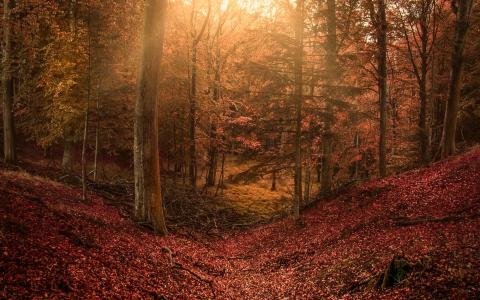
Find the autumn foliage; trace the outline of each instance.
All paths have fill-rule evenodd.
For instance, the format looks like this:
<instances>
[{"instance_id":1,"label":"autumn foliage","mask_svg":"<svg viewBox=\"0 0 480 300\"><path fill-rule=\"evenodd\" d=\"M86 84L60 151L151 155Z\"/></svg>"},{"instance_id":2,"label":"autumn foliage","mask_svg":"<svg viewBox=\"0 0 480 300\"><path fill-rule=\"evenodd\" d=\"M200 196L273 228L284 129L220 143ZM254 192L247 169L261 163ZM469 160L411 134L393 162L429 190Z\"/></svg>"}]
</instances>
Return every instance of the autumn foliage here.
<instances>
[{"instance_id":1,"label":"autumn foliage","mask_svg":"<svg viewBox=\"0 0 480 300\"><path fill-rule=\"evenodd\" d=\"M217 299L395 299L400 298L471 299L480 297L480 147L480 7L475 0L105 0L5 0L0 3L1 64L0 197L0 299L34 298Z\"/></svg>"}]
</instances>

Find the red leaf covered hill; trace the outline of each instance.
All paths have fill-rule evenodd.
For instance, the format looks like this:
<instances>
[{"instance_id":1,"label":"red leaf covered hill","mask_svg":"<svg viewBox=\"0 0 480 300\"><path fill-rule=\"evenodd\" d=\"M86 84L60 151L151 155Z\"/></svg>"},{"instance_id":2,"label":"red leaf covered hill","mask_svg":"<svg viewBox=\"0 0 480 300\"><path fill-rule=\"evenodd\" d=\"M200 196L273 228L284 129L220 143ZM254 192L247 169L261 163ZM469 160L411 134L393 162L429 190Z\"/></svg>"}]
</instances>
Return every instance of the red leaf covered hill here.
<instances>
[{"instance_id":1,"label":"red leaf covered hill","mask_svg":"<svg viewBox=\"0 0 480 300\"><path fill-rule=\"evenodd\" d=\"M160 237L138 228L129 220L121 217L115 208L105 205L99 197L92 196L92 203L80 203L80 191L45 179L18 172L0 170L0 298L124 298L128 299L213 298L225 299L318 298L381 298L474 299L480 296L480 167L480 147L465 154L427 168L380 180L372 181L352 189L334 199L320 203L304 213L305 227L298 227L289 219L219 239L196 242L174 234L167 237ZM400 257L409 264L408 273L392 287L381 289L378 282L394 257Z\"/></svg>"}]
</instances>

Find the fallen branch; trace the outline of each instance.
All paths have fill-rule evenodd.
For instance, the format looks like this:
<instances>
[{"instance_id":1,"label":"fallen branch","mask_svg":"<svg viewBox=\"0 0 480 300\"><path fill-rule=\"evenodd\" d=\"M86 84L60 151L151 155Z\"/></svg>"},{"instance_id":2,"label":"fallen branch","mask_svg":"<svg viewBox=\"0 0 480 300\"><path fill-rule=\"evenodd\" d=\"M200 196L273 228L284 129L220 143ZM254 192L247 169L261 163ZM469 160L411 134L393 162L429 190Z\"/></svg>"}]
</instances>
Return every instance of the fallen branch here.
<instances>
[{"instance_id":1,"label":"fallen branch","mask_svg":"<svg viewBox=\"0 0 480 300\"><path fill-rule=\"evenodd\" d=\"M422 217L410 219L404 218L399 218L394 220L396 226L404 227L417 225L419 224L435 222L437 223L444 222L455 221L457 220L469 218L468 216L454 215L451 215L439 218L429 217ZM474 217L477 215L472 215L474 216L470 216L470 217Z\"/></svg>"},{"instance_id":2,"label":"fallen branch","mask_svg":"<svg viewBox=\"0 0 480 300\"><path fill-rule=\"evenodd\" d=\"M215 289L213 285L214 281L207 278L205 278L199 274L177 262L175 262L174 266L171 268L182 270L188 273L201 282L208 284L208 285L210 288L214 297L215 298L216 298Z\"/></svg>"}]
</instances>

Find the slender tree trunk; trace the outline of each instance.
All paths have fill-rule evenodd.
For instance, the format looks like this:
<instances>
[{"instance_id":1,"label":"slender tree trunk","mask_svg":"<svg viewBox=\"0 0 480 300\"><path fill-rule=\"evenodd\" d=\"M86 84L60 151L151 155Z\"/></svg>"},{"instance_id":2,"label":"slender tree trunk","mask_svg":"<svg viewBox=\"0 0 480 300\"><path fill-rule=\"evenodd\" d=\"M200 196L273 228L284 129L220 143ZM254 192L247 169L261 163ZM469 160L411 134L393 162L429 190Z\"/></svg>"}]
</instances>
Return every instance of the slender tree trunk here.
<instances>
[{"instance_id":1,"label":"slender tree trunk","mask_svg":"<svg viewBox=\"0 0 480 300\"><path fill-rule=\"evenodd\" d=\"M378 94L379 100L380 122L379 156L379 175L382 177L386 176L387 172L386 147L387 116L387 30L386 9L385 0L377 0L378 17L377 22L377 51L378 67L377 65L378 73Z\"/></svg>"},{"instance_id":2,"label":"slender tree trunk","mask_svg":"<svg viewBox=\"0 0 480 300\"><path fill-rule=\"evenodd\" d=\"M294 65L295 81L295 101L296 115L295 138L295 173L294 182L295 186L294 193L294 217L298 222L300 219L300 204L302 200L302 163L301 140L302 114L303 90L303 78L302 74L303 70L303 29L304 25L303 14L303 0L297 0L295 23L295 31L296 49Z\"/></svg>"},{"instance_id":3,"label":"slender tree trunk","mask_svg":"<svg viewBox=\"0 0 480 300\"><path fill-rule=\"evenodd\" d=\"M429 130L428 147L429 151L428 156L431 160L434 154L433 149L438 149L438 141L437 137L439 136L438 131L436 127L438 122L437 117L437 109L438 103L436 77L436 66L437 62L436 43L436 38L432 39L431 51L430 84L430 92L429 96L430 102L430 115ZM437 5L435 0L432 4L433 32L435 33L435 37L438 29L437 18Z\"/></svg>"},{"instance_id":4,"label":"slender tree trunk","mask_svg":"<svg viewBox=\"0 0 480 300\"><path fill-rule=\"evenodd\" d=\"M444 123L442 138L443 139L441 157L445 158L455 153L455 139L457 120L458 108L460 100L462 76L464 65L464 50L466 41L466 37L469 26L469 20L473 4L473 0L457 0L456 24L455 31L454 49L452 59L452 69L450 78L449 93L446 109Z\"/></svg>"},{"instance_id":5,"label":"slender tree trunk","mask_svg":"<svg viewBox=\"0 0 480 300\"><path fill-rule=\"evenodd\" d=\"M197 169L196 162L196 146L195 139L196 117L196 87L197 57L196 59L197 53L196 45L193 45L192 51L191 76L190 104L189 117L189 173L190 184L195 188L196 186Z\"/></svg>"},{"instance_id":6,"label":"slender tree trunk","mask_svg":"<svg viewBox=\"0 0 480 300\"><path fill-rule=\"evenodd\" d=\"M74 143L72 134L68 131L65 133L64 144L64 148L62 160L62 168L63 172L67 173L67 174L72 172L73 170L73 165L74 147Z\"/></svg>"},{"instance_id":7,"label":"slender tree trunk","mask_svg":"<svg viewBox=\"0 0 480 300\"><path fill-rule=\"evenodd\" d=\"M273 144L274 149L279 151L280 156L284 155L285 149L284 151L285 137L285 133L281 130L278 137L274 139L274 146ZM277 169L274 169L272 173L271 191L276 191L277 189L277 179L278 173Z\"/></svg>"},{"instance_id":8,"label":"slender tree trunk","mask_svg":"<svg viewBox=\"0 0 480 300\"><path fill-rule=\"evenodd\" d=\"M429 60L429 53L428 46L430 33L429 28L429 16L431 13L431 9L434 1L427 0L427 1L422 2L422 12L420 22L421 33L420 34L421 43L420 48L420 75L418 79L420 100L419 123L420 145L420 158L422 165L427 165L430 159L429 150L429 136L427 126L427 103L428 99L427 94L427 76Z\"/></svg>"},{"instance_id":9,"label":"slender tree trunk","mask_svg":"<svg viewBox=\"0 0 480 300\"><path fill-rule=\"evenodd\" d=\"M313 138L312 123L309 128L308 143L306 156L307 162L305 168L305 176L304 199L304 203L309 203L310 201L311 189L311 181L312 159L312 146Z\"/></svg>"},{"instance_id":10,"label":"slender tree trunk","mask_svg":"<svg viewBox=\"0 0 480 300\"><path fill-rule=\"evenodd\" d=\"M425 55L422 55L421 70L421 79L419 83L420 87L419 92L420 90L420 102L419 123L420 145L421 158L421 162L423 165L428 164L429 159L428 150L428 137L427 133L428 133L426 122L427 110L427 94L426 90L427 76L427 63Z\"/></svg>"},{"instance_id":11,"label":"slender tree trunk","mask_svg":"<svg viewBox=\"0 0 480 300\"><path fill-rule=\"evenodd\" d=\"M11 32L12 28L11 23L11 11L15 5L15 0L3 0L3 13L4 26L3 30L4 36L3 47L3 56L2 61L3 65L2 72L3 114L4 158L5 163L10 164L15 164L17 159L16 154L14 126L13 106L14 96L14 85L12 73L12 68L11 55L12 49Z\"/></svg>"},{"instance_id":12,"label":"slender tree trunk","mask_svg":"<svg viewBox=\"0 0 480 300\"><path fill-rule=\"evenodd\" d=\"M216 126L213 120L209 123L211 123L210 134L210 142L208 156L208 160L209 160L208 164L209 166L207 172L207 178L206 185L209 186L214 186L215 184L216 179L217 163L217 156L216 135L216 130L217 132Z\"/></svg>"},{"instance_id":13,"label":"slender tree trunk","mask_svg":"<svg viewBox=\"0 0 480 300\"><path fill-rule=\"evenodd\" d=\"M204 32L210 16L211 6L209 0L208 12L201 29L197 36L196 34L194 20L196 4L195 6L195 0L193 0L192 5L191 19L192 39L191 77L190 95L189 100L190 100L189 117L189 177L191 186L195 189L196 185L197 175L196 152L196 143L195 139L196 123L196 92L197 70L197 47L201 39Z\"/></svg>"},{"instance_id":14,"label":"slender tree trunk","mask_svg":"<svg viewBox=\"0 0 480 300\"><path fill-rule=\"evenodd\" d=\"M334 86L338 77L338 71L336 58L337 54L336 16L336 0L327 0L327 31L326 52L327 85L328 97L326 104L326 110L327 118L325 122L325 133L323 137L322 175L321 178L321 190L327 192L331 190L332 178L332 168L333 136L331 126L332 128L333 111L332 102L335 96L335 90Z\"/></svg>"},{"instance_id":15,"label":"slender tree trunk","mask_svg":"<svg viewBox=\"0 0 480 300\"><path fill-rule=\"evenodd\" d=\"M84 127L83 137L82 152L81 165L82 171L82 200L84 201L86 200L87 184L86 179L87 181L86 163L87 165L86 156L87 140L88 136L88 132L89 112L89 99L87 99L87 107L85 112Z\"/></svg>"},{"instance_id":16,"label":"slender tree trunk","mask_svg":"<svg viewBox=\"0 0 480 300\"><path fill-rule=\"evenodd\" d=\"M209 167L207 181L207 186L214 186L216 181L217 161L218 152L217 145L217 128L214 116L211 121L210 136L209 162ZM214 103L218 103L220 99L220 91L221 69L221 59L220 48L218 44L218 34L215 40L217 40L216 55L216 61L214 73L214 78L213 97ZM219 35L221 31L219 28Z\"/></svg>"},{"instance_id":17,"label":"slender tree trunk","mask_svg":"<svg viewBox=\"0 0 480 300\"><path fill-rule=\"evenodd\" d=\"M221 190L223 195L224 181L224 175L225 157L225 152L222 152L222 156L221 167L220 177L215 194L216 197L220 188Z\"/></svg>"},{"instance_id":18,"label":"slender tree trunk","mask_svg":"<svg viewBox=\"0 0 480 300\"><path fill-rule=\"evenodd\" d=\"M176 122L176 118L174 115L173 124L172 133L174 157L173 156L174 164L174 173L175 175L178 170L178 163L177 144L177 139L176 135L177 129Z\"/></svg>"},{"instance_id":19,"label":"slender tree trunk","mask_svg":"<svg viewBox=\"0 0 480 300\"><path fill-rule=\"evenodd\" d=\"M68 173L66 174L73 172L74 162L73 164L74 156L74 130L68 124L64 130L64 148L62 162L62 166L63 172ZM76 8L77 2L74 0L69 0L69 17L68 17L70 33L75 36L74 42L76 42Z\"/></svg>"},{"instance_id":20,"label":"slender tree trunk","mask_svg":"<svg viewBox=\"0 0 480 300\"><path fill-rule=\"evenodd\" d=\"M100 144L99 138L100 136L100 101L99 96L97 93L96 104L96 110L97 116L95 134L95 148L94 159L93 176L93 180L95 181L97 180L98 166L98 157L100 149L99 150Z\"/></svg>"},{"instance_id":21,"label":"slender tree trunk","mask_svg":"<svg viewBox=\"0 0 480 300\"><path fill-rule=\"evenodd\" d=\"M134 137L135 213L138 220L146 222L152 222L155 231L163 234L167 233L164 214L160 181L160 164L158 142L158 85L160 77L160 66L163 49L163 43L167 2L163 0L147 0L145 10L142 62L140 69L135 112L135 126Z\"/></svg>"},{"instance_id":22,"label":"slender tree trunk","mask_svg":"<svg viewBox=\"0 0 480 300\"><path fill-rule=\"evenodd\" d=\"M356 154L359 155L360 153L360 134L358 130L356 130L355 135L355 142ZM357 156L355 163L354 176L355 181L357 178L358 180L360 158L359 160Z\"/></svg>"},{"instance_id":23,"label":"slender tree trunk","mask_svg":"<svg viewBox=\"0 0 480 300\"><path fill-rule=\"evenodd\" d=\"M83 136L82 155L82 159L81 163L82 167L82 200L84 201L86 200L87 184L87 168L86 164L87 164L86 154L88 134L88 128L90 108L91 83L91 32L90 7L88 7L88 19L87 23L88 29L88 60L87 93L87 100L85 114L84 131Z\"/></svg>"},{"instance_id":24,"label":"slender tree trunk","mask_svg":"<svg viewBox=\"0 0 480 300\"><path fill-rule=\"evenodd\" d=\"M428 141L428 147L429 151L428 155L431 160L434 153L432 153L434 148L434 144L436 140L436 131L435 127L437 122L436 117L436 111L435 109L437 105L436 86L436 56L435 39L432 43L432 47L430 77L430 110L429 134ZM433 17L434 19L434 31L435 29L436 17L435 6L434 7Z\"/></svg>"},{"instance_id":25,"label":"slender tree trunk","mask_svg":"<svg viewBox=\"0 0 480 300\"><path fill-rule=\"evenodd\" d=\"M187 159L186 154L185 123L186 123L185 118L185 111L182 109L181 113L182 117L182 123L180 127L180 142L179 140L180 146L180 159L179 157L180 163L180 170L182 178L182 181L185 186L186 182L186 165Z\"/></svg>"}]
</instances>

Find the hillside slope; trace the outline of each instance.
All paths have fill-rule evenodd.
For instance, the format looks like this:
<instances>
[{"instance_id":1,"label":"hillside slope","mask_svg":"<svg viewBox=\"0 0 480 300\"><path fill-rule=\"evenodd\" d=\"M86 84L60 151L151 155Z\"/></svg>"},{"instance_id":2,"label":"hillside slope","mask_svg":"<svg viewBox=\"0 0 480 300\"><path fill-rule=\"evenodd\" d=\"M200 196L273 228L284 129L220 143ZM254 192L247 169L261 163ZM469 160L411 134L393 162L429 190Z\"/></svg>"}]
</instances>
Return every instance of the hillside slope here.
<instances>
[{"instance_id":1,"label":"hillside slope","mask_svg":"<svg viewBox=\"0 0 480 300\"><path fill-rule=\"evenodd\" d=\"M101 198L91 194L89 203L81 203L79 190L20 172L0 171L0 298L112 298L116 296L129 299L211 298L228 299L302 298L386 298L431 298L474 299L480 296L480 167L480 147L465 154L427 168L380 180L372 181L351 189L337 198L321 202L304 213L305 226L299 227L287 219L268 225L216 239L208 238L193 240L187 237L174 234L167 237L159 237L137 227L113 208L104 204ZM378 290L371 284L383 271L394 256L403 256L413 268L406 278L393 288Z\"/></svg>"}]
</instances>

